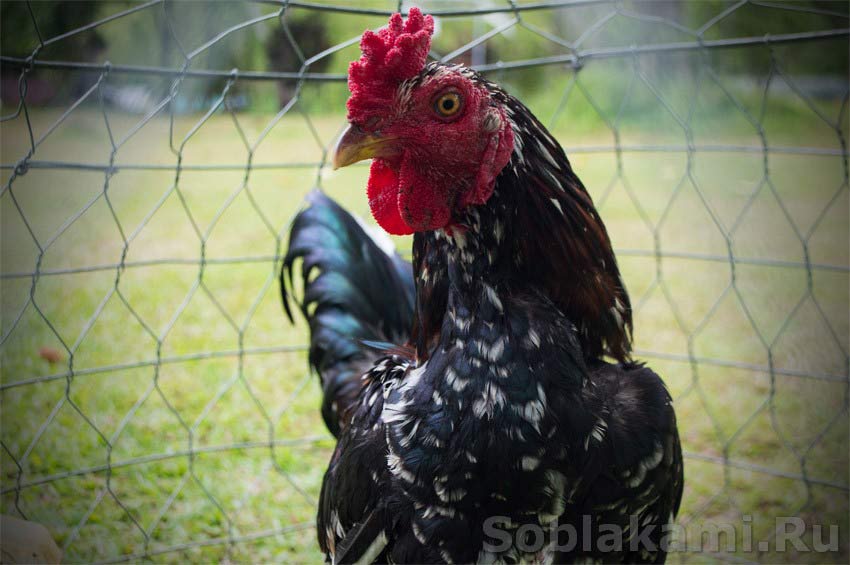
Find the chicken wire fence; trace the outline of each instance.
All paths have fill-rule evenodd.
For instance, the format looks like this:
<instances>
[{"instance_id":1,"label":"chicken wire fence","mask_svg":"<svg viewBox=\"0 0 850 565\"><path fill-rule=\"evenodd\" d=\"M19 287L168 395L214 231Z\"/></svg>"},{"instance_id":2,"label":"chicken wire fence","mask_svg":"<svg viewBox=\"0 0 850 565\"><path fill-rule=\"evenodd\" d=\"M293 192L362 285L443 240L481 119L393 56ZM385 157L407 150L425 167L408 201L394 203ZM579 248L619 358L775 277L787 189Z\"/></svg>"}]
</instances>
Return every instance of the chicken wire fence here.
<instances>
[{"instance_id":1,"label":"chicken wire fence","mask_svg":"<svg viewBox=\"0 0 850 565\"><path fill-rule=\"evenodd\" d=\"M113 4L111 14L48 37L36 3L18 4L27 13L32 52L24 58L2 53L3 72L16 80L3 97L3 253L2 512L45 523L69 560L114 562L144 559L317 559L312 528L320 478L333 444L318 419L318 389L306 369L306 330L288 330L278 304L277 278L289 223L301 194L287 188L345 184L361 199L365 168L337 178L327 171L328 152L345 118L319 118L309 99L332 87L344 89L345 74L322 72L322 62L347 49L355 57L359 34L311 53L301 48L292 13L363 19L364 27L378 27L392 11L410 7L270 0L250 4L252 12L193 43L185 38L194 20L175 21L175 2L156 0L140 4ZM847 75L827 97L810 78L789 69L798 50L818 48L825 58L847 48L847 6L839 3L716 2L698 27L683 24L674 4L580 0L512 2L422 3L440 22L471 21L472 39L445 49L437 36L433 58L470 64L510 89L530 69L543 67L557 101L542 118L555 125L576 115L577 100L604 128L588 143L563 143L607 221L634 300L638 356L664 375L675 396L685 452L687 486L680 522L748 521L755 513L846 521L848 375L847 312ZM144 13L162 23L165 38L179 52L177 66L61 60L64 42ZM198 68L209 51L256 27L275 29L298 70ZM85 87L59 109L39 109L26 96L46 71L86 77ZM730 132L722 119L709 144L697 123L700 93L713 90L745 134ZM115 106L116 85L156 79L167 87L137 115ZM248 114L240 84L286 85L284 103L274 114ZM758 52L758 79L747 85L718 69L718 55ZM75 126L78 114L99 122L100 154L79 141L50 146L52 140ZM654 125L627 119L628 103L641 95L668 122L662 134L636 135ZM502 50L494 61L485 47L499 38L520 41L518 33L547 45L528 56ZM763 546L747 552L685 546L717 559L744 561L778 558ZM764 29L744 36L716 33L743 12L764 17ZM785 108L772 102L792 99L804 129L772 136ZM236 141L244 158L193 150L211 128L217 144ZM731 193L715 192L725 168L741 162L749 175ZM160 181L138 186L153 197L126 204L122 175ZM312 159L302 159L299 146L260 160L264 146L288 139L314 147ZM613 22L652 30L632 44L605 34ZM665 65L690 89L681 102L660 77ZM213 97L184 96L193 81L218 81ZM791 32L771 33L767 24L776 13L800 25ZM600 84L591 73L608 63L623 71ZM204 187L224 175L235 181L224 194ZM188 4L198 22L221 5ZM213 252L222 224L231 239L226 253ZM166 151L157 155L144 133L153 127ZM756 540L771 540L777 532L772 522L760 529ZM253 273L255 286L240 287L237 271ZM276 186L275 200L262 200L266 184ZM611 105L604 90L616 83L618 95ZM810 127L821 132L815 141L798 132ZM754 230L767 237L751 246ZM142 137L143 150L129 149Z\"/></svg>"}]
</instances>

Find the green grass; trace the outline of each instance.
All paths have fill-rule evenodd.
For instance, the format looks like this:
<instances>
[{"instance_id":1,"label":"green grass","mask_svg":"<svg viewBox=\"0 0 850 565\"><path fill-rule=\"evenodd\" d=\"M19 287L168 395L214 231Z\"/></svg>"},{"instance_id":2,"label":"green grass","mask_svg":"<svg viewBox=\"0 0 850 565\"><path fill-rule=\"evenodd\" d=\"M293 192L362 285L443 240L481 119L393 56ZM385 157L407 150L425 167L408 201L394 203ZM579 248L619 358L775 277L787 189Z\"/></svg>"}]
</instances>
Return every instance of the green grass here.
<instances>
[{"instance_id":1,"label":"green grass","mask_svg":"<svg viewBox=\"0 0 850 565\"><path fill-rule=\"evenodd\" d=\"M31 519L44 523L66 549L66 561L100 560L220 538L245 536L314 521L314 503L333 444L319 417L320 388L308 375L305 354L280 349L307 343L304 322L290 326L281 311L274 256L285 249L288 222L316 182L346 207L368 217L364 188L367 169L261 168L266 163L318 161L341 127L341 116L318 116L312 120L318 140L299 114L278 123L253 154L254 170L173 171L124 169L108 179L99 171L32 168L2 195L2 269L5 274L33 272L38 254L12 196L42 245L90 201L92 205L43 252L37 284L29 277L2 279L2 331L5 336L22 308L23 314L0 352L3 385L56 374L59 378L2 390L2 442L22 465L22 483L91 467L95 470L54 480L2 495L2 513L15 513L16 504ZM820 217L807 245L812 264L848 266L848 192L845 186L822 217L821 213L840 188L844 176L841 157L770 154L766 178L762 154L697 152L689 164L684 153L625 152L619 176L614 152L573 152L572 163L596 199L611 234L636 308L636 345L673 391L686 452L730 459L798 476L803 453L809 478L846 485L848 464L847 381L816 380L793 375L846 375L848 271L815 268L809 296L806 270L786 265L806 261L794 228L805 236ZM689 458L682 515L692 521L740 520L742 514L753 514L756 540L770 533L773 516L802 512L810 521L841 524L842 558L847 558L847 491L795 479ZM168 552L154 558L159 561L320 561L313 528ZM101 116L81 108L39 146L33 159L104 164L111 150ZM183 166L245 164L249 156L230 117L219 114L204 124L183 148ZM789 112L780 108L764 122L770 144L838 148L837 137L804 110ZM167 120L155 118L118 150L115 163L174 166ZM759 144L759 138L734 110L708 106L692 125L696 143ZM565 147L612 144L613 136L578 97L554 127ZM683 131L659 113L623 121L621 143L685 144ZM19 118L2 126L2 162L13 163L27 152L26 128ZM271 118L267 114L239 115L248 140L255 140ZM789 553L743 556L772 561L825 561L834 557ZM3 490L14 485L19 475L11 457L0 453ZM31 114L37 138L60 113L45 109ZM117 140L133 128L135 117L109 116ZM123 254L129 266L54 276L49 271L118 264ZM731 254L744 261L730 268L725 233L752 198L731 239ZM177 144L199 117L187 115L174 123ZM38 356L44 346L61 351L63 360L53 365ZM200 353L241 349L260 352L196 359ZM245 256L261 258L249 263L215 262ZM731 361L751 368L718 366L710 360ZM655 240L668 256L656 263ZM759 370L770 363L786 376ZM746 263L751 259L775 261L774 266ZM541 116L548 119L552 105L541 104ZM160 455L126 467L120 462ZM688 254L720 257L716 260L682 257ZM117 466L109 473L97 468L109 462ZM109 365L129 365L104 372L95 371ZM688 363L688 354L710 362ZM705 209L709 203L721 230ZM202 251L209 264L197 266Z\"/></svg>"}]
</instances>

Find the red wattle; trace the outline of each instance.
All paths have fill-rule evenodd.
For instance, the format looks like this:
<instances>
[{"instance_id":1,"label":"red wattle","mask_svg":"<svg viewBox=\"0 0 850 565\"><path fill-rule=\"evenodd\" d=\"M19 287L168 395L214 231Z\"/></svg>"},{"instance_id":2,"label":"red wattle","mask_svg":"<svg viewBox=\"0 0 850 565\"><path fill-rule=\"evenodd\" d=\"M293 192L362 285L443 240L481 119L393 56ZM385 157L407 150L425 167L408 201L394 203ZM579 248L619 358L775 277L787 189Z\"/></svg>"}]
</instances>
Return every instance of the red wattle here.
<instances>
[{"instance_id":1,"label":"red wattle","mask_svg":"<svg viewBox=\"0 0 850 565\"><path fill-rule=\"evenodd\" d=\"M410 156L405 155L400 167L398 185L398 210L404 222L415 231L427 231L442 228L451 221L451 211L450 206L452 186L450 182L440 182L418 167Z\"/></svg>"},{"instance_id":2,"label":"red wattle","mask_svg":"<svg viewBox=\"0 0 850 565\"><path fill-rule=\"evenodd\" d=\"M367 195L371 212L375 220L384 230L393 235L407 235L412 234L414 230L403 220L399 210L398 202L399 198L399 176L386 162L380 159L376 159L372 161L367 187Z\"/></svg>"}]
</instances>

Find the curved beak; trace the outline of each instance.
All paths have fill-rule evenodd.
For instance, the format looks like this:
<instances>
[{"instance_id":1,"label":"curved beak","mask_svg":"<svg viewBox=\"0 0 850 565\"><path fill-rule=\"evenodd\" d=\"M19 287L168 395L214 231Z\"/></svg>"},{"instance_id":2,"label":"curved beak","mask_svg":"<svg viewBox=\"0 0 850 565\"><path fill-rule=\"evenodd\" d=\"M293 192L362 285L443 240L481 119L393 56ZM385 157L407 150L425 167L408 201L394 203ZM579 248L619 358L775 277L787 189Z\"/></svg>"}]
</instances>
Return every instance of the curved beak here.
<instances>
[{"instance_id":1,"label":"curved beak","mask_svg":"<svg viewBox=\"0 0 850 565\"><path fill-rule=\"evenodd\" d=\"M385 137L378 134L368 134L355 125L349 125L338 140L333 157L333 169L335 170L360 161L377 157L390 157L397 154L396 146L392 143L396 138Z\"/></svg>"}]
</instances>

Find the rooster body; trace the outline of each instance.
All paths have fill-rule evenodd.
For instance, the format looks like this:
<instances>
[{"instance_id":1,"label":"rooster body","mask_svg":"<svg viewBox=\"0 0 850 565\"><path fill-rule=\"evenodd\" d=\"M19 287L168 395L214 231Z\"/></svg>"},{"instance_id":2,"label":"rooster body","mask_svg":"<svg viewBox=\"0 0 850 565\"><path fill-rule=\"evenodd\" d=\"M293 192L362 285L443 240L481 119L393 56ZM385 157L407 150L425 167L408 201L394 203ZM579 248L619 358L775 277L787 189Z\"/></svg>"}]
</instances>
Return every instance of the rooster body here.
<instances>
[{"instance_id":1,"label":"rooster body","mask_svg":"<svg viewBox=\"0 0 850 565\"><path fill-rule=\"evenodd\" d=\"M558 562L589 558L612 562L657 562L665 560L664 530L678 510L682 489L682 459L671 399L658 375L629 359L631 311L605 228L559 145L520 102L467 68L431 63L414 73L394 66L395 95L384 82L366 89L352 88L355 103L366 94L391 97L404 108L417 106L407 99L422 91L444 119L446 97L478 115L482 138L473 143L477 172L447 173L431 164L417 169L412 164L421 154L389 148L385 139L404 139L406 125L381 127L377 104L350 115L358 145L370 124L373 163L369 186L370 204L378 222L393 233L415 232L412 268L380 250L348 214L318 192L293 226L282 279L291 281L296 259L303 258L304 312L311 326L311 361L324 382L324 418L339 440L323 483L318 520L319 545L333 562ZM404 28L397 17L379 39L389 45L406 33L414 39L395 42L425 58L421 46L428 23L414 8ZM398 58L364 34L364 60L371 65L376 52L390 62ZM606 528L618 528L623 537L600 545ZM353 64L350 76L362 78L365 71ZM540 528L541 537L529 536L529 526ZM600 360L606 354L620 361L614 364Z\"/></svg>"}]
</instances>

